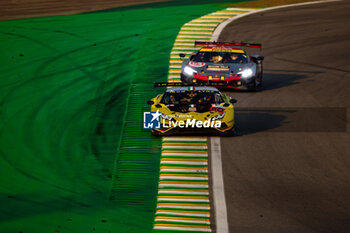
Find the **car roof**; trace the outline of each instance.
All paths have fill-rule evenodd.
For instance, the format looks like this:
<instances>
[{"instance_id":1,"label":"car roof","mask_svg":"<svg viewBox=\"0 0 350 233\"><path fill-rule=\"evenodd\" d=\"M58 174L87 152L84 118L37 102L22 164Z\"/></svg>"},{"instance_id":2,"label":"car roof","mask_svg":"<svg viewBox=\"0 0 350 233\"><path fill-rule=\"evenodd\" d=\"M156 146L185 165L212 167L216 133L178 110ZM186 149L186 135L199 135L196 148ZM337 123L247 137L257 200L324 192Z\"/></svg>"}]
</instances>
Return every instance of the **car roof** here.
<instances>
[{"instance_id":1,"label":"car roof","mask_svg":"<svg viewBox=\"0 0 350 233\"><path fill-rule=\"evenodd\" d=\"M203 90L208 91L218 91L218 89L214 87L206 86L195 86L194 89L194 91L198 90L203 91ZM166 92L175 91L183 91L190 90L191 86L183 86L179 87L174 87L168 88Z\"/></svg>"}]
</instances>

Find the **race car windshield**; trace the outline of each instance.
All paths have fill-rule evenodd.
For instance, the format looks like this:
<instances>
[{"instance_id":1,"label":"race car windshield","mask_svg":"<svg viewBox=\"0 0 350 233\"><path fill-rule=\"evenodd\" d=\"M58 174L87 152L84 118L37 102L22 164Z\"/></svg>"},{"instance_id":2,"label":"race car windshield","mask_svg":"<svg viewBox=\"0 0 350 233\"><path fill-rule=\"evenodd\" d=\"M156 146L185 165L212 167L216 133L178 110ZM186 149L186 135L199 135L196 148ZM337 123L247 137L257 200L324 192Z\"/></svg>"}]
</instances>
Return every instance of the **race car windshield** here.
<instances>
[{"instance_id":1,"label":"race car windshield","mask_svg":"<svg viewBox=\"0 0 350 233\"><path fill-rule=\"evenodd\" d=\"M224 102L222 97L220 93L216 91L171 91L165 93L162 98L161 103L165 104L171 111L182 112L187 112L191 111L200 112L205 112L210 111L211 104L219 104Z\"/></svg>"},{"instance_id":2,"label":"race car windshield","mask_svg":"<svg viewBox=\"0 0 350 233\"><path fill-rule=\"evenodd\" d=\"M169 91L171 92L166 92L163 96L161 103L168 105L171 104L175 105L180 104L218 104L224 102L222 97L220 93L216 91Z\"/></svg>"},{"instance_id":3,"label":"race car windshield","mask_svg":"<svg viewBox=\"0 0 350 233\"><path fill-rule=\"evenodd\" d=\"M219 52L199 52L193 57L192 61L199 62L214 63L218 63L220 64L225 63L248 63L248 56L245 54L239 53Z\"/></svg>"}]
</instances>

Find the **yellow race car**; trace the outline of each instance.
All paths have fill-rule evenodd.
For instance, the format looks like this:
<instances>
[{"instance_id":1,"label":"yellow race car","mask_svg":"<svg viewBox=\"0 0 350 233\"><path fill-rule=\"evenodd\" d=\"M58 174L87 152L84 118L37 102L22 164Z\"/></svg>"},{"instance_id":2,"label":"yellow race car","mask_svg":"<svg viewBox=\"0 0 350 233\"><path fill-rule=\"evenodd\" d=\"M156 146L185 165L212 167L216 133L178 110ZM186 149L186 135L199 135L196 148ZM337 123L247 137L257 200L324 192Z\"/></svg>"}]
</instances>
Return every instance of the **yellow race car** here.
<instances>
[{"instance_id":1,"label":"yellow race car","mask_svg":"<svg viewBox=\"0 0 350 233\"><path fill-rule=\"evenodd\" d=\"M162 94L158 95L147 102L151 107L152 120L159 119L152 129L151 131L153 135L171 135L175 134L179 135L184 134L202 134L230 135L234 134L235 123L234 118L234 108L233 104L237 102L237 100L221 93L217 88L209 86L178 86L169 88Z\"/></svg>"}]
</instances>

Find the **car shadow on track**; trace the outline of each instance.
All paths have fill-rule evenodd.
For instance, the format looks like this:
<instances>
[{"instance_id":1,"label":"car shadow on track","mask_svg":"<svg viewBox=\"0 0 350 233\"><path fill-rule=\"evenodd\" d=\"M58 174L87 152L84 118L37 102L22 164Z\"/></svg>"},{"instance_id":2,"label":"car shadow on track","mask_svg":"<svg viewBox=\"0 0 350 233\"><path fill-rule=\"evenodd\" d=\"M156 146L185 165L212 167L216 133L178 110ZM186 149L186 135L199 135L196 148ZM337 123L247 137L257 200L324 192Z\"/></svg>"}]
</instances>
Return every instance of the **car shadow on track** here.
<instances>
[{"instance_id":1,"label":"car shadow on track","mask_svg":"<svg viewBox=\"0 0 350 233\"><path fill-rule=\"evenodd\" d=\"M270 90L277 89L284 87L295 85L300 83L300 80L312 77L312 76L323 73L321 72L308 71L288 70L281 70L265 69L265 72L263 76L263 85L260 91Z\"/></svg>"},{"instance_id":2,"label":"car shadow on track","mask_svg":"<svg viewBox=\"0 0 350 233\"><path fill-rule=\"evenodd\" d=\"M235 116L237 136L239 136L261 132L340 132L346 132L347 128L346 126L347 112L346 108L334 107L315 107L311 108L235 108Z\"/></svg>"},{"instance_id":3,"label":"car shadow on track","mask_svg":"<svg viewBox=\"0 0 350 233\"><path fill-rule=\"evenodd\" d=\"M282 126L284 121L287 117L277 112L269 111L265 109L241 108L236 108L235 111L236 136L240 136L262 132L275 129Z\"/></svg>"}]
</instances>

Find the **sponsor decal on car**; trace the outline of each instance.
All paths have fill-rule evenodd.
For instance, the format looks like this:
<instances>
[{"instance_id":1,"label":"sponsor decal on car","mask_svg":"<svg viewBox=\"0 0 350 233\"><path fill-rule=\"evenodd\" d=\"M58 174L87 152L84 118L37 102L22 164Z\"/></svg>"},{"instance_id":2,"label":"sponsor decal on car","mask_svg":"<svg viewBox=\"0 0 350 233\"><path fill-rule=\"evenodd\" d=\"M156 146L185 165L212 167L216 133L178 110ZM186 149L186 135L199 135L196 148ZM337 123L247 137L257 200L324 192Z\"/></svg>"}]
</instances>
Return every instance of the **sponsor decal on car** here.
<instances>
[{"instance_id":1,"label":"sponsor decal on car","mask_svg":"<svg viewBox=\"0 0 350 233\"><path fill-rule=\"evenodd\" d=\"M190 60L189 65L193 67L198 67L196 68L201 67L202 67L206 65L206 63L202 62L197 62L191 61Z\"/></svg>"},{"instance_id":2,"label":"sponsor decal on car","mask_svg":"<svg viewBox=\"0 0 350 233\"><path fill-rule=\"evenodd\" d=\"M213 93L216 91L208 90L196 90L196 92L201 93ZM179 90L175 91L169 91L169 93L185 93L188 91L186 90ZM191 91L191 90L195 90L195 87L189 87L188 90Z\"/></svg>"},{"instance_id":3,"label":"sponsor decal on car","mask_svg":"<svg viewBox=\"0 0 350 233\"><path fill-rule=\"evenodd\" d=\"M207 70L212 71L228 71L229 69L229 67L227 66L208 66Z\"/></svg>"},{"instance_id":4,"label":"sponsor decal on car","mask_svg":"<svg viewBox=\"0 0 350 233\"><path fill-rule=\"evenodd\" d=\"M231 49L223 48L225 49L215 48L204 48L199 51L201 52L222 52L237 53L244 53L244 51L243 50Z\"/></svg>"},{"instance_id":5,"label":"sponsor decal on car","mask_svg":"<svg viewBox=\"0 0 350 233\"><path fill-rule=\"evenodd\" d=\"M216 111L222 113L225 111L225 108L219 107L211 106L209 110L212 111Z\"/></svg>"},{"instance_id":6,"label":"sponsor decal on car","mask_svg":"<svg viewBox=\"0 0 350 233\"><path fill-rule=\"evenodd\" d=\"M196 104L190 104L188 111L193 112L197 111L197 109L195 105Z\"/></svg>"}]
</instances>

